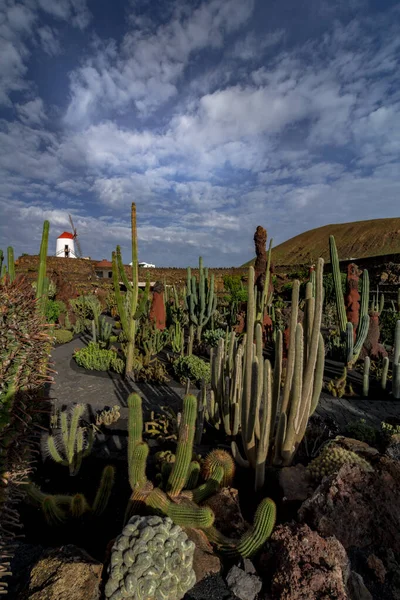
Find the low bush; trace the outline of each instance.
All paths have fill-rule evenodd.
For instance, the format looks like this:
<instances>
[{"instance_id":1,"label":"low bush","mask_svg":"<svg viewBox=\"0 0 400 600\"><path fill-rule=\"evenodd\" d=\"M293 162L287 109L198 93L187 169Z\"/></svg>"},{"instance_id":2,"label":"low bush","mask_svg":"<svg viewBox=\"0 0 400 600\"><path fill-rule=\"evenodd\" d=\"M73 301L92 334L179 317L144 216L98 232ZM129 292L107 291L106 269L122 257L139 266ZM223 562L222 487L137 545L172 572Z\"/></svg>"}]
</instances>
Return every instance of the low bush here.
<instances>
[{"instance_id":1,"label":"low bush","mask_svg":"<svg viewBox=\"0 0 400 600\"><path fill-rule=\"evenodd\" d=\"M56 343L60 344L64 344L70 342L73 338L73 334L71 331L64 329L55 329L53 333L53 334L56 339Z\"/></svg>"},{"instance_id":2,"label":"low bush","mask_svg":"<svg viewBox=\"0 0 400 600\"><path fill-rule=\"evenodd\" d=\"M96 342L91 342L85 347L74 352L74 358L79 366L89 370L105 371L112 370L116 371L118 373L123 373L124 369L124 362L114 350L109 350L102 348Z\"/></svg>"},{"instance_id":3,"label":"low bush","mask_svg":"<svg viewBox=\"0 0 400 600\"><path fill-rule=\"evenodd\" d=\"M65 302L48 299L46 302L45 311L45 315L47 323L56 323L61 313L66 312L66 307Z\"/></svg>"},{"instance_id":4,"label":"low bush","mask_svg":"<svg viewBox=\"0 0 400 600\"><path fill-rule=\"evenodd\" d=\"M185 382L188 378L199 387L203 378L206 383L210 383L211 378L210 365L200 358L194 355L178 357L173 363L174 372L181 382Z\"/></svg>"},{"instance_id":5,"label":"low bush","mask_svg":"<svg viewBox=\"0 0 400 600\"><path fill-rule=\"evenodd\" d=\"M219 328L217 329L204 331L203 335L203 339L205 343L209 346L213 347L217 347L220 338L225 338L226 333L223 329Z\"/></svg>"}]
</instances>

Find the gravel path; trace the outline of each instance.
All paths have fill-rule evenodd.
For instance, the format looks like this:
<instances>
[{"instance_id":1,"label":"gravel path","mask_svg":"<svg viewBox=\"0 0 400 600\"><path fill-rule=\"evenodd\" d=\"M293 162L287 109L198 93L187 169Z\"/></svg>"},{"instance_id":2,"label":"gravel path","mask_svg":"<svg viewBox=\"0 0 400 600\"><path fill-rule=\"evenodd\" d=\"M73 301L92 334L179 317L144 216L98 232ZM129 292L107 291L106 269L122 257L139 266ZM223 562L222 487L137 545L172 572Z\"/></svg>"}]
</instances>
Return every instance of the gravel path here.
<instances>
[{"instance_id":1,"label":"gravel path","mask_svg":"<svg viewBox=\"0 0 400 600\"><path fill-rule=\"evenodd\" d=\"M77 366L72 357L74 348L83 347L86 343L80 339L76 339L71 342L54 349L52 355L53 368L57 371L55 382L50 388L50 394L58 408L77 402L90 404L94 411L118 404L121 408L121 418L127 418L127 397L133 390L141 394L145 413L155 409L162 405L170 405L174 410L179 409L184 393L183 386L171 379L167 384L131 383L125 382L118 374L110 373L88 372ZM355 398L350 400L334 398L323 392L316 412L322 417L332 416L342 430L350 422L365 419L369 424L379 427L382 420L390 418L400 418L400 400L389 400L383 401L359 399Z\"/></svg>"}]
</instances>

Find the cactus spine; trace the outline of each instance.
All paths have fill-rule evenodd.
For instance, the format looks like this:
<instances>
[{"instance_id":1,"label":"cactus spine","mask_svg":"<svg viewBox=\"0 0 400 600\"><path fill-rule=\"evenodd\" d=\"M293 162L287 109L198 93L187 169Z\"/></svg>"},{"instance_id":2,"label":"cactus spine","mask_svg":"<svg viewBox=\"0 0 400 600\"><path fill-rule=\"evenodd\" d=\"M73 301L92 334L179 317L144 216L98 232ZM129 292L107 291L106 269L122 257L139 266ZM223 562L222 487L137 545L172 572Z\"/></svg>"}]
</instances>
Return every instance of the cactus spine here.
<instances>
[{"instance_id":1,"label":"cactus spine","mask_svg":"<svg viewBox=\"0 0 400 600\"><path fill-rule=\"evenodd\" d=\"M340 331L346 345L346 364L348 368L353 368L358 359L368 333L369 327L369 316L368 312L369 292L370 288L368 271L364 268L362 276L362 286L360 306L360 316L359 323L356 334L356 340L354 343L354 333L353 324L347 322L346 312L342 288L340 268L338 254L334 236L331 235L329 239L330 252L338 318Z\"/></svg>"},{"instance_id":2,"label":"cactus spine","mask_svg":"<svg viewBox=\"0 0 400 600\"><path fill-rule=\"evenodd\" d=\"M129 281L124 268L121 255L121 248L117 246L116 251L112 253L112 267L114 288L118 310L120 316L122 329L127 342L125 372L125 376L132 377L133 371L135 344L137 310L138 302L138 252L137 235L136 212L136 204L132 202L131 213L131 231L132 253L132 269L131 282ZM120 277L127 290L127 302L125 302L120 290Z\"/></svg>"},{"instance_id":3,"label":"cactus spine","mask_svg":"<svg viewBox=\"0 0 400 600\"><path fill-rule=\"evenodd\" d=\"M61 431L59 436L49 435L45 443L50 457L56 462L64 466L68 466L71 477L76 475L81 467L82 459L88 455L91 451L93 443L93 430L89 428L89 434L87 439L85 439L85 429L79 426L79 422L85 411L85 405L76 404L71 411L70 422L68 422L68 415L67 411L62 411L60 419L61 425Z\"/></svg>"},{"instance_id":4,"label":"cactus spine","mask_svg":"<svg viewBox=\"0 0 400 600\"><path fill-rule=\"evenodd\" d=\"M201 256L199 259L199 280L197 281L196 277L191 275L191 269L187 268L187 295L185 299L185 306L188 311L190 333L189 338L191 343L187 353L192 354L192 348L194 336L194 328L196 328L196 340L200 342L203 327L207 324L215 311L217 303L217 298L214 287L214 274L208 279L208 269L203 267L203 260Z\"/></svg>"}]
</instances>

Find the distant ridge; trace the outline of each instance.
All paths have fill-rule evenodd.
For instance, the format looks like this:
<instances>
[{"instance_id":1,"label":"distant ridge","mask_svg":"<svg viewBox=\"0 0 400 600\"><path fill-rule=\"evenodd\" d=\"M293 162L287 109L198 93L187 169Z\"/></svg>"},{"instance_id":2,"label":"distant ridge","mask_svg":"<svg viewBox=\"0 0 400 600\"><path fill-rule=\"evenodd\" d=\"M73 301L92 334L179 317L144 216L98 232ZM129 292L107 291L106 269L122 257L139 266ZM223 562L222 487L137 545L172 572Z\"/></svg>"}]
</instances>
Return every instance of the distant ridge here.
<instances>
[{"instance_id":1,"label":"distant ridge","mask_svg":"<svg viewBox=\"0 0 400 600\"><path fill-rule=\"evenodd\" d=\"M292 238L273 248L272 255L272 261L274 265L310 264L320 257L329 263L329 236L334 234L340 259L357 259L375 256L400 253L400 218L384 218L378 219L328 225L307 231ZM242 265L248 266L254 263L255 258Z\"/></svg>"}]
</instances>

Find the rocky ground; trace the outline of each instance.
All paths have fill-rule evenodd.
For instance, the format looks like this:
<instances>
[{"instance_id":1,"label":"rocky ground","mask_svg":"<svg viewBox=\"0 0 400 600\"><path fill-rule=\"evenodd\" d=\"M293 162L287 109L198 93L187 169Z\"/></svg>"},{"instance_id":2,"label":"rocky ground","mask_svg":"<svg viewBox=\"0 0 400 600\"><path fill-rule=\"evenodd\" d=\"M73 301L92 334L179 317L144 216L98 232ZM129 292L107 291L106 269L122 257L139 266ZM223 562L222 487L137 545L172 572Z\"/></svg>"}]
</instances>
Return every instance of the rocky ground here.
<instances>
[{"instance_id":1,"label":"rocky ground","mask_svg":"<svg viewBox=\"0 0 400 600\"><path fill-rule=\"evenodd\" d=\"M394 436L388 448L378 450L364 443L341 437L337 444L356 453L367 461L369 469L356 464L343 466L338 472L325 478L319 483L311 479L302 464L280 470L277 485L278 522L262 553L253 560L221 561L201 531L185 530L196 546L194 564L197 583L185 596L185 600L336 600L400 600L400 445L400 436ZM11 568L13 573L9 597L24 600L103 600L102 591L106 577L106 558L95 559L79 546L68 542L55 548L43 538L41 547L31 538L18 546ZM118 375L92 375L77 367L72 358L73 348L83 345L82 341L76 340L54 350L52 357L57 374L49 395L59 407L77 402L90 404L94 411L116 404L121 405L122 421L126 418L126 398L130 392L137 391L141 394L146 412L167 404L177 409L184 393L184 388L172 380L168 385L126 384ZM382 420L400 416L400 403L359 400L338 400L323 394L318 410L320 417L333 417L342 429L350 422L362 418L378 427ZM225 488L207 501L216 515L216 525L220 531L233 537L239 537L249 526L241 512L238 491L233 488ZM108 444L114 444L114 457L126 455L125 447L116 435L108 435ZM91 477L84 471L83 478Z\"/></svg>"}]
</instances>

